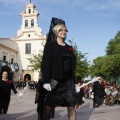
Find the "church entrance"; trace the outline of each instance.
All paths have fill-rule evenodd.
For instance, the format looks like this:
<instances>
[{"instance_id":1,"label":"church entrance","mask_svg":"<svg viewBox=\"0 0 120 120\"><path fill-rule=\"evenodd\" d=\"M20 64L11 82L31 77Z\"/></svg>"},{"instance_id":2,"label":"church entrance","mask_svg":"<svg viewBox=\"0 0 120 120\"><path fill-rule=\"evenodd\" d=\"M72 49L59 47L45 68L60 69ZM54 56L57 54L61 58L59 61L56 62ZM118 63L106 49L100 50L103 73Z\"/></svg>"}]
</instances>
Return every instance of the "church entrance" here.
<instances>
[{"instance_id":1,"label":"church entrance","mask_svg":"<svg viewBox=\"0 0 120 120\"><path fill-rule=\"evenodd\" d=\"M31 81L31 75L29 74L25 74L24 79L24 81Z\"/></svg>"},{"instance_id":2,"label":"church entrance","mask_svg":"<svg viewBox=\"0 0 120 120\"><path fill-rule=\"evenodd\" d=\"M34 77L33 70L22 70L22 74L21 74L23 82L24 81L33 81L34 79L33 80Z\"/></svg>"}]
</instances>

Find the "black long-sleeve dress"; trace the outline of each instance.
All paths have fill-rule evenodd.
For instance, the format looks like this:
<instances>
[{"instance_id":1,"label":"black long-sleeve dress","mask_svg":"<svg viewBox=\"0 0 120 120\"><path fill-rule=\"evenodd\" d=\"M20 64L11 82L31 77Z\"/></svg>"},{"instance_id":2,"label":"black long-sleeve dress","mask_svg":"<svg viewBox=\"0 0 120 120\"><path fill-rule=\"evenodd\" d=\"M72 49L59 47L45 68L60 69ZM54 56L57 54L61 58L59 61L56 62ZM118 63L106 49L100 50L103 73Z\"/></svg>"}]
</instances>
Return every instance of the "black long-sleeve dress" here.
<instances>
[{"instance_id":1,"label":"black long-sleeve dress","mask_svg":"<svg viewBox=\"0 0 120 120\"><path fill-rule=\"evenodd\" d=\"M2 78L0 78L0 109L8 109L9 103L10 102L11 90L11 88L16 95L17 92L13 83L12 80L4 81L3 82Z\"/></svg>"},{"instance_id":2,"label":"black long-sleeve dress","mask_svg":"<svg viewBox=\"0 0 120 120\"><path fill-rule=\"evenodd\" d=\"M104 100L104 96L106 95L104 86L102 85L104 84L101 84L97 81L96 81L93 86L94 97L93 102L96 104L101 105L102 104Z\"/></svg>"},{"instance_id":3,"label":"black long-sleeve dress","mask_svg":"<svg viewBox=\"0 0 120 120\"><path fill-rule=\"evenodd\" d=\"M58 83L58 84L55 89L50 92L47 92L46 105L51 107L62 106L72 107L75 106L75 85L74 87L75 81L75 70L76 60L75 56L73 52L73 48L70 46L66 44L65 46L62 46L57 43L57 41L53 41L55 42L50 42L46 43L44 50L43 59L43 66L42 70L43 76L43 84L48 83L50 83L50 81L52 78L56 80Z\"/></svg>"},{"instance_id":4,"label":"black long-sleeve dress","mask_svg":"<svg viewBox=\"0 0 120 120\"><path fill-rule=\"evenodd\" d=\"M85 89L81 88L79 93L76 93L76 105L82 105L83 101L84 94L84 90Z\"/></svg>"}]
</instances>

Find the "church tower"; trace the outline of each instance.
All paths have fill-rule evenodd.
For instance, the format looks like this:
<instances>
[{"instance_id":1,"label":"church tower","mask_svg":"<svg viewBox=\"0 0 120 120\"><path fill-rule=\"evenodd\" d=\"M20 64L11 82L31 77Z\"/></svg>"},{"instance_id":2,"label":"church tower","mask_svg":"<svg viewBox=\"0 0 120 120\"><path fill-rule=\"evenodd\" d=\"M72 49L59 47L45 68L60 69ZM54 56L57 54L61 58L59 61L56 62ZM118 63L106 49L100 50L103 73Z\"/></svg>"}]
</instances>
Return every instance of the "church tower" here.
<instances>
[{"instance_id":1,"label":"church tower","mask_svg":"<svg viewBox=\"0 0 120 120\"><path fill-rule=\"evenodd\" d=\"M31 3L31 1L25 5L25 10L21 12L20 16L22 17L22 24L20 28L17 32L17 36L14 37L13 40L15 42L18 44L18 48L17 61L19 64L19 73L22 77L22 80L26 80L37 81L38 79L38 72L36 72L29 67L30 65L30 63L28 59L30 57L34 54L36 54L40 53L38 52L43 50L43 45L46 41L46 36L44 35L43 37L42 33L42 29L39 27L38 23L38 19L39 13L35 5Z\"/></svg>"},{"instance_id":2,"label":"church tower","mask_svg":"<svg viewBox=\"0 0 120 120\"><path fill-rule=\"evenodd\" d=\"M39 14L37 10L35 5L31 3L31 0L29 3L25 5L25 10L23 12L22 11L20 15L22 18L22 24L20 29L18 30L17 35L14 39L16 40L23 39L35 39L33 38L38 39L45 39L45 36L42 36L42 29L39 27L38 22L38 18Z\"/></svg>"}]
</instances>

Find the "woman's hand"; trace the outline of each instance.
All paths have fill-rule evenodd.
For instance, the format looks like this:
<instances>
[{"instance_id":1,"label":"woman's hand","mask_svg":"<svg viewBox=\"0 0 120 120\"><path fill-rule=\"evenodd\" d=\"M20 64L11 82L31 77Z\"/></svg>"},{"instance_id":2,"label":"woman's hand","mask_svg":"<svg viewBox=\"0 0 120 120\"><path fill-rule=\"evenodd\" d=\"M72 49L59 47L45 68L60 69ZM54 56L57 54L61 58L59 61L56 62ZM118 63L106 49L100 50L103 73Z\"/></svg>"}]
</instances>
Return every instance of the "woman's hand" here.
<instances>
[{"instance_id":1,"label":"woman's hand","mask_svg":"<svg viewBox=\"0 0 120 120\"><path fill-rule=\"evenodd\" d=\"M44 89L48 90L46 91L51 91L51 88L50 83L45 83L47 84L43 84Z\"/></svg>"},{"instance_id":2,"label":"woman's hand","mask_svg":"<svg viewBox=\"0 0 120 120\"><path fill-rule=\"evenodd\" d=\"M17 96L20 97L23 95L20 91L19 93L16 93Z\"/></svg>"},{"instance_id":3,"label":"woman's hand","mask_svg":"<svg viewBox=\"0 0 120 120\"><path fill-rule=\"evenodd\" d=\"M19 93L17 93L16 94L19 98Z\"/></svg>"},{"instance_id":4,"label":"woman's hand","mask_svg":"<svg viewBox=\"0 0 120 120\"><path fill-rule=\"evenodd\" d=\"M80 92L80 89L76 83L75 85L75 92L78 93Z\"/></svg>"}]
</instances>

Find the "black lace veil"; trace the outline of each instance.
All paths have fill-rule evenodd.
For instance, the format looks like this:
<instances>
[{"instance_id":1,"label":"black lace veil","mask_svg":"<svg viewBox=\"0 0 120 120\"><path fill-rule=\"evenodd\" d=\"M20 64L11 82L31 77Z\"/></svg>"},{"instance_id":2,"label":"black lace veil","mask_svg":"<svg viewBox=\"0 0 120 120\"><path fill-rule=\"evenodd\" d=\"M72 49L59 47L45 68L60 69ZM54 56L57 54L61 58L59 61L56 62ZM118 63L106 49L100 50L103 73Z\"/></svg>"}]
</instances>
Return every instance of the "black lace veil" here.
<instances>
[{"instance_id":1,"label":"black lace veil","mask_svg":"<svg viewBox=\"0 0 120 120\"><path fill-rule=\"evenodd\" d=\"M55 18L53 17L51 21L49 32L47 36L47 42L52 41L54 41L56 38L55 34L53 32L53 28L58 24L64 24L65 26L65 21L61 20L63 19Z\"/></svg>"}]
</instances>

